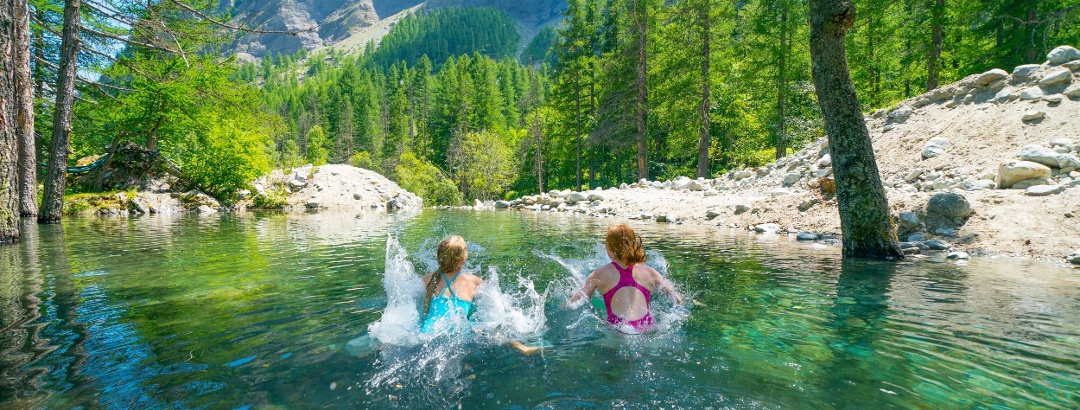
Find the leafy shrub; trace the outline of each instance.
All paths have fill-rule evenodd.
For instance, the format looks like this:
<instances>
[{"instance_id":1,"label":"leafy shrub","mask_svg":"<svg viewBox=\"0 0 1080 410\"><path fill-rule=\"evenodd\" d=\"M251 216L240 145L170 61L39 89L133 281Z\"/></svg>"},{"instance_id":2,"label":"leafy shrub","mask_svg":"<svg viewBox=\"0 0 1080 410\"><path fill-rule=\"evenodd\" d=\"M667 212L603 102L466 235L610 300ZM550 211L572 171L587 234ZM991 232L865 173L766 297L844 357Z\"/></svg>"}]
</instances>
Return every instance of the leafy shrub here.
<instances>
[{"instance_id":1,"label":"leafy shrub","mask_svg":"<svg viewBox=\"0 0 1080 410\"><path fill-rule=\"evenodd\" d=\"M227 205L235 204L237 191L246 187L259 176L269 171L270 165L270 157L268 150L270 140L264 130L250 124L243 124L236 120L215 118L205 131L196 130L181 158L181 166L184 177L187 181Z\"/></svg>"},{"instance_id":2,"label":"leafy shrub","mask_svg":"<svg viewBox=\"0 0 1080 410\"><path fill-rule=\"evenodd\" d=\"M405 151L401 156L395 168L398 184L408 191L420 196L430 205L460 205L464 202L462 194L451 180L444 175L442 171L431 163L418 157L410 151Z\"/></svg>"},{"instance_id":3,"label":"leafy shrub","mask_svg":"<svg viewBox=\"0 0 1080 410\"><path fill-rule=\"evenodd\" d=\"M375 164L372 159L370 153L366 151L361 151L352 155L349 160L350 165L360 168L371 170L374 170Z\"/></svg>"}]
</instances>

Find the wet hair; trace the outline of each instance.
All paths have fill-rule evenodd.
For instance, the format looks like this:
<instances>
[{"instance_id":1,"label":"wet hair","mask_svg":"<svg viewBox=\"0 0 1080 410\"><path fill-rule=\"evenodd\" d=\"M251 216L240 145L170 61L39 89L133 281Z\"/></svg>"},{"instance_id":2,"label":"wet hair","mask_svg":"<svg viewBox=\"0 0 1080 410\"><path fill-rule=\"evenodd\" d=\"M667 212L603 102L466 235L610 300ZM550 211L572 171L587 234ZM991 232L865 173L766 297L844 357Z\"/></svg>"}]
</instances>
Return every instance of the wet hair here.
<instances>
[{"instance_id":1,"label":"wet hair","mask_svg":"<svg viewBox=\"0 0 1080 410\"><path fill-rule=\"evenodd\" d=\"M453 235L447 237L440 242L437 248L437 260L439 269L432 273L425 287L425 305L422 313L426 314L435 291L435 288L441 276L440 272L448 274L460 270L468 256L467 245L461 236Z\"/></svg>"},{"instance_id":2,"label":"wet hair","mask_svg":"<svg viewBox=\"0 0 1080 410\"><path fill-rule=\"evenodd\" d=\"M606 234L605 241L605 246L618 261L632 264L636 264L645 262L647 258L642 245L642 241L628 225L620 224L609 228Z\"/></svg>"}]
</instances>

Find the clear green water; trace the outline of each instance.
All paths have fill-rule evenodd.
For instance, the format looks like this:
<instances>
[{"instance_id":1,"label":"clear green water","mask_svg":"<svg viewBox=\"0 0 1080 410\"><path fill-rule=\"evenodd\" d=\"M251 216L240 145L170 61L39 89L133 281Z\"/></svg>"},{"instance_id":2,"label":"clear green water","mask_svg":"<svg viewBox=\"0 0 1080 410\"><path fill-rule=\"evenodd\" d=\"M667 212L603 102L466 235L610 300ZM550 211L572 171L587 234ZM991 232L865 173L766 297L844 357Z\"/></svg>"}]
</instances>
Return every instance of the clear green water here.
<instances>
[{"instance_id":1,"label":"clear green water","mask_svg":"<svg viewBox=\"0 0 1080 410\"><path fill-rule=\"evenodd\" d=\"M698 303L688 304L689 314L658 298L657 307L669 327L639 339L612 334L590 311L564 308L561 302L574 282L571 269L586 270L601 262L595 256L604 229L615 221L514 212L488 213L429 211L414 217L357 219L350 215L258 215L197 218L70 219L63 227L27 225L22 244L0 249L0 408L585 408L1080 408L1080 271L1034 262L977 258L964 266L926 261L891 263L840 260L839 250L723 230L655 224L635 225L657 262L666 262L668 275ZM528 293L529 283L548 301L540 306L545 327L512 335L548 345L543 354L525 356L490 337L455 343L438 339L418 344L384 344L356 351L345 346L382 318L388 295L383 282L390 231L422 271L435 240L457 232L474 244L469 265L484 277L496 275L506 300Z\"/></svg>"}]
</instances>

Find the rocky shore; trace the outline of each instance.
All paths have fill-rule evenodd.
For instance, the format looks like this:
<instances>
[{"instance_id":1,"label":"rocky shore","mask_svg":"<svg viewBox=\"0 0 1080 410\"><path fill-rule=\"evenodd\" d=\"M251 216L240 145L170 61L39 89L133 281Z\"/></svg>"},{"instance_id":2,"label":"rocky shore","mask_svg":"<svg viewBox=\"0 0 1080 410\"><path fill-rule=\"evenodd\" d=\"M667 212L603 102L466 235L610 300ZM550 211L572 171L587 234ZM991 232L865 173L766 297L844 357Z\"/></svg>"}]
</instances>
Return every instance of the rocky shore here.
<instances>
[{"instance_id":1,"label":"rocky shore","mask_svg":"<svg viewBox=\"0 0 1080 410\"><path fill-rule=\"evenodd\" d=\"M959 260L971 255L1027 257L1080 264L1080 80L1080 50L1061 46L1049 54L1046 64L1017 66L1011 73L999 68L973 76L866 116L882 177L905 252L914 255L940 252ZM580 192L558 191L477 205L481 207L517 209L539 212L572 212L595 216L734 227L765 234L789 234L801 239L836 243L840 230L830 158L826 139L821 139L795 154L759 168L735 170L713 179L679 177L668 181L645 181Z\"/></svg>"}]
</instances>

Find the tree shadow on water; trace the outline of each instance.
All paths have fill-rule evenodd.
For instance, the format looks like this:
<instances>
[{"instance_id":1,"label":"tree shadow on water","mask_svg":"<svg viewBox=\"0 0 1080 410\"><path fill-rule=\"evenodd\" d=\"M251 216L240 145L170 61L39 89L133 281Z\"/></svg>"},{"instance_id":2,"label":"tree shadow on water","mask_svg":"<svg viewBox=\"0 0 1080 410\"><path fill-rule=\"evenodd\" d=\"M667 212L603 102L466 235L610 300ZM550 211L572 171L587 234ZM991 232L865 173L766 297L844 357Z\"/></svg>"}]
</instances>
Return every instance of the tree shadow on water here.
<instances>
[{"instance_id":1,"label":"tree shadow on water","mask_svg":"<svg viewBox=\"0 0 1080 410\"><path fill-rule=\"evenodd\" d=\"M835 301L830 311L830 317L825 326L830 333L828 346L832 353L831 359L823 365L820 387L830 404L838 408L844 408L846 403L881 402L887 388L878 372L902 370L889 368L893 365L880 349L879 341L883 339L890 314L890 292L893 280L900 267L899 263L852 259L843 259L842 272L838 280Z\"/></svg>"}]
</instances>

